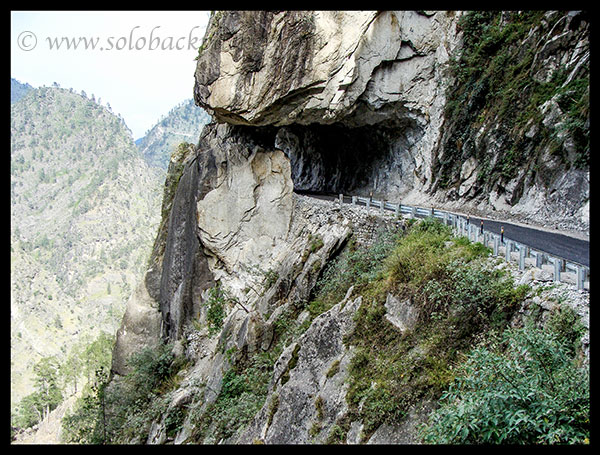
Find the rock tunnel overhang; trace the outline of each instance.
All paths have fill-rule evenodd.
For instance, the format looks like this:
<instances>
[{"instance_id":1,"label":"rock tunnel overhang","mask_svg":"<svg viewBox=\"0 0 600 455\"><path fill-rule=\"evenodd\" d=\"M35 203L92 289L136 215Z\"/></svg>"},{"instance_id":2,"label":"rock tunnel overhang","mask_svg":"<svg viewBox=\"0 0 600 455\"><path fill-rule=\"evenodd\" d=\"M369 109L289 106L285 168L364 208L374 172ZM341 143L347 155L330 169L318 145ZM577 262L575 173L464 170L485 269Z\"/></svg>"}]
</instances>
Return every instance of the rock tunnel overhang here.
<instances>
[{"instance_id":1,"label":"rock tunnel overhang","mask_svg":"<svg viewBox=\"0 0 600 455\"><path fill-rule=\"evenodd\" d=\"M331 124L319 124L253 127L247 126L238 126L252 136L254 143L259 144L266 149L277 149L283 151L290 160L291 175L295 193L326 194L345 194L381 196L390 192L390 185L399 191L403 181L408 185L411 180L408 175L411 171L412 161L409 150L422 137L422 130L414 119L396 118L392 121L383 121L373 124L353 126L340 122Z\"/></svg>"}]
</instances>

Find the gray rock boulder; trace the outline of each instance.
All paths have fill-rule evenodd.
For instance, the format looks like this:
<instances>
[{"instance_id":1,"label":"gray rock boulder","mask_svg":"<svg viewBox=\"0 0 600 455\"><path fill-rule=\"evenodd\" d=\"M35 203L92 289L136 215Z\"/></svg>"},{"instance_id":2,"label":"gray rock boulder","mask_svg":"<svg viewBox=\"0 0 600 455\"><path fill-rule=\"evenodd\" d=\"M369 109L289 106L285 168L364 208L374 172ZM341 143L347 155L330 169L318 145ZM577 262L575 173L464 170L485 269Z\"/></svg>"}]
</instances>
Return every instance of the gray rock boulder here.
<instances>
[{"instance_id":1,"label":"gray rock boulder","mask_svg":"<svg viewBox=\"0 0 600 455\"><path fill-rule=\"evenodd\" d=\"M116 335L116 340L112 356L112 370L119 375L126 375L129 371L128 360L131 355L138 352L144 348L149 347L158 346L161 340L161 317L158 304L148 293L145 283L141 283L129 300L126 307L126 311Z\"/></svg>"},{"instance_id":2,"label":"gray rock boulder","mask_svg":"<svg viewBox=\"0 0 600 455\"><path fill-rule=\"evenodd\" d=\"M294 343L287 347L275 364L270 392L264 406L237 442L242 443L263 442L269 444L291 444L324 443L336 422L343 417L347 409L345 397L347 387L344 381L353 352L343 344L343 339L354 327L353 315L363 301L361 297L353 299L348 295L344 300L316 318L306 332Z\"/></svg>"}]
</instances>

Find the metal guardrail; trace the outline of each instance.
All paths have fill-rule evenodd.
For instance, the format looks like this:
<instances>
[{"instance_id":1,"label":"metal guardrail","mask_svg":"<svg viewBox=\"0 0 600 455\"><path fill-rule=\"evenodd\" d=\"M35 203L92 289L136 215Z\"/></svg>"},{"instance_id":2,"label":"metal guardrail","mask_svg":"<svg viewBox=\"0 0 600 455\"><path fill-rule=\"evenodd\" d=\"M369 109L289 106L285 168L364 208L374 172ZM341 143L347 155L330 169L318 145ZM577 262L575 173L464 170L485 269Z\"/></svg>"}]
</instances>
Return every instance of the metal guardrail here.
<instances>
[{"instance_id":1,"label":"metal guardrail","mask_svg":"<svg viewBox=\"0 0 600 455\"><path fill-rule=\"evenodd\" d=\"M527 265L527 259L534 259L535 267L541 269L546 264L553 264L553 278L555 282L565 281L561 274L570 272L575 274L577 289L585 289L587 280L589 288L589 278L590 272L589 267L548 253L532 247L513 239L508 238L502 234L497 234L471 224L466 217L451 212L435 209L377 200L371 198L358 196L351 196L351 204L356 205L362 204L368 208L378 208L381 212L388 211L393 211L396 216L408 215L413 218L423 218L432 217L440 219L447 225L451 226L456 234L460 236L466 236L470 241L479 242L492 249L494 256L500 256L500 248L504 245L504 257L507 262L512 262L513 252L517 252L519 269L524 270ZM338 202L343 203L345 197L340 193Z\"/></svg>"}]
</instances>

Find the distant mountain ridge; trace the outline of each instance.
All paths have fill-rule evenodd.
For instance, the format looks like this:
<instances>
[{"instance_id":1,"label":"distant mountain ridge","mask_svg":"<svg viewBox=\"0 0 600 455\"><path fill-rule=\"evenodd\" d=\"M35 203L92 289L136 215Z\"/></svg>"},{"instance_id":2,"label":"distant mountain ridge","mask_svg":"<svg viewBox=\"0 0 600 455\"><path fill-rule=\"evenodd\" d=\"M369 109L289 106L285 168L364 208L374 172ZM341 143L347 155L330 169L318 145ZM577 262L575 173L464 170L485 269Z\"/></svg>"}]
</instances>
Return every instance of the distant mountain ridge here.
<instances>
[{"instance_id":1,"label":"distant mountain ridge","mask_svg":"<svg viewBox=\"0 0 600 455\"><path fill-rule=\"evenodd\" d=\"M12 104L18 101L30 91L34 88L27 83L22 83L11 77L11 104Z\"/></svg>"},{"instance_id":2,"label":"distant mountain ridge","mask_svg":"<svg viewBox=\"0 0 600 455\"><path fill-rule=\"evenodd\" d=\"M179 143L184 142L196 142L201 130L210 120L210 116L201 108L195 105L193 99L189 99L180 103L170 110L169 113L148 131L146 132L145 136L135 141L138 148L142 154L148 165L162 169L166 172L171 155Z\"/></svg>"}]
</instances>

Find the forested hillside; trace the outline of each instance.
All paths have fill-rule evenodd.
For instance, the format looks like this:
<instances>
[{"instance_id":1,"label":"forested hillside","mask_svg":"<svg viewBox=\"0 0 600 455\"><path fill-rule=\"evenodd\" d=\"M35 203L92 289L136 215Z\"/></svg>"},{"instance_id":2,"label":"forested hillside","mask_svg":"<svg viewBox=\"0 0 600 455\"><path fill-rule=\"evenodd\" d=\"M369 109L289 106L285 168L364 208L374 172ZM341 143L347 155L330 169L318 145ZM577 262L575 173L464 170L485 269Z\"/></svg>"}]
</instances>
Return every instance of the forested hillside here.
<instances>
[{"instance_id":1,"label":"forested hillside","mask_svg":"<svg viewBox=\"0 0 600 455\"><path fill-rule=\"evenodd\" d=\"M159 217L163 182L158 173L147 165L139 153L123 120L89 96L53 86L31 89L11 106L11 408L20 418L20 425L29 424L43 413L40 394L45 394L46 405L55 405L61 394L70 395L93 373L92 369L112 346L112 339L120 321L128 298L144 271ZM29 397L19 409L16 404L25 396ZM52 377L56 390L48 384ZM97 349L91 347L95 339Z\"/></svg>"}]
</instances>

